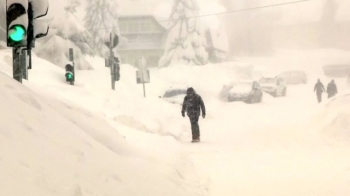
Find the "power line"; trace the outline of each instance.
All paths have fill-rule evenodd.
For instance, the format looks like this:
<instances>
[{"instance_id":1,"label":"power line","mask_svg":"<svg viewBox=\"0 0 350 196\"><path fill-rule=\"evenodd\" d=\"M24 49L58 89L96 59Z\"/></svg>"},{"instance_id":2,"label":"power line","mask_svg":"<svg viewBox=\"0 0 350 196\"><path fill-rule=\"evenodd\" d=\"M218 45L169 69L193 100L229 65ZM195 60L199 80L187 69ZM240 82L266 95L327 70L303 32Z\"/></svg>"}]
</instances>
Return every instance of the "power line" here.
<instances>
[{"instance_id":1,"label":"power line","mask_svg":"<svg viewBox=\"0 0 350 196\"><path fill-rule=\"evenodd\" d=\"M262 9L274 7L287 5L299 3L310 1L313 1L311 0L299 0L301 1L296 1L283 3L270 5L257 7L244 9L238 10L229 11L216 13L203 15L196 16L185 18L188 19L193 18L197 18L209 16L220 15L231 13L234 13L248 11L260 9ZM169 20L157 21L159 22L163 22L172 21L170 18ZM177 20L175 19L174 19L172 20Z\"/></svg>"},{"instance_id":2,"label":"power line","mask_svg":"<svg viewBox=\"0 0 350 196\"><path fill-rule=\"evenodd\" d=\"M184 18L183 19L197 18L210 16L221 15L225 14L241 12L254 10L261 9L269 8L274 7L287 5L300 3L309 1L313 1L311 0L299 0L301 1L296 1L283 3L270 5L263 6L250 8L238 10L227 11L225 12L221 12L210 14L196 16ZM179 19L169 19L167 20L157 20L157 22L167 22L177 20ZM108 27L104 28L94 29L95 30L112 29L111 28L119 27L117 26L111 26L113 27Z\"/></svg>"}]
</instances>

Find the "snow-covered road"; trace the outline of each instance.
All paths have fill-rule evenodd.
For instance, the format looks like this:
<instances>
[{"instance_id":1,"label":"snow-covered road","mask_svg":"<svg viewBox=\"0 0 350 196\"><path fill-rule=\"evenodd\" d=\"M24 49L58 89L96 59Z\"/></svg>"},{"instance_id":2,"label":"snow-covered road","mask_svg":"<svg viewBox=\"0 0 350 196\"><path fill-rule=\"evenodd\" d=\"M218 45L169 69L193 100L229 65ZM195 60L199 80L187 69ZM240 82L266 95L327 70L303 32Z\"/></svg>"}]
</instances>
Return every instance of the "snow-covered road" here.
<instances>
[{"instance_id":1,"label":"snow-covered road","mask_svg":"<svg viewBox=\"0 0 350 196\"><path fill-rule=\"evenodd\" d=\"M3 120L19 138L3 137L2 144L12 144L19 151L18 159L12 159L12 151L4 147L0 159L6 166L2 169L16 171L18 175L1 175L4 182L8 182L5 190L17 196L28 192L34 195L63 194L67 195L76 190L81 191L73 195L95 195L103 190L108 195L119 194L123 195L216 196L350 196L350 166L349 123L346 117L350 115L350 110L338 110L348 105L350 99L344 98L328 109L327 104L318 104L312 89L320 72L310 77L307 85L288 86L287 97L274 98L265 93L262 103L249 105L241 102L227 103L219 100L219 92L224 84L240 77L234 63L202 66L180 66L151 70L151 83L146 85L147 97L143 97L142 85L136 84L135 73L136 69L129 65L122 65L121 81L117 82L115 91L110 90L110 70L104 67L103 58L89 58L95 70L76 71L77 80L74 87L64 82L64 70L41 59L35 57L33 62L36 67L30 71L29 80L20 85L12 81L11 51L7 50L0 55L1 72L8 74L2 76L3 84L4 101L14 104L23 103L25 107L9 111L10 104L4 104L3 117L24 113L24 117L36 115L40 121L24 119L29 125L24 128L12 117L9 122ZM200 118L201 142L192 144L189 119L181 116L181 106L169 103L159 98L170 85L179 84L192 85L203 98L207 109L207 115L205 119ZM40 135L48 135L54 142L45 141L46 148L56 149L51 155L57 155L68 163L68 169L56 163L56 157L45 157L46 163L36 154L42 150ZM22 180L29 180L28 186L15 193L12 189ZM28 109L26 104L33 105L33 97L46 111ZM28 153L21 148L23 142L39 144ZM326 123L328 131L334 127L344 130L329 131L329 135L321 133L322 128ZM345 80L336 79L341 94L345 89ZM35 130L36 136L22 137L22 133L31 134L22 130ZM83 144L78 148L82 153L75 154L76 143ZM17 160L32 163L26 164L15 165ZM51 124L55 125L55 131L46 130ZM326 86L330 78L321 77ZM61 174L68 176L71 180L61 179ZM73 158L66 157L67 150L71 153ZM336 135L345 142L330 137ZM118 181L111 180L106 184L106 180L112 177ZM56 143L69 147L61 148ZM31 97L22 95L26 91ZM12 90L18 88L20 93ZM56 133L61 137L58 141Z\"/></svg>"},{"instance_id":2,"label":"snow-covered road","mask_svg":"<svg viewBox=\"0 0 350 196\"><path fill-rule=\"evenodd\" d=\"M219 106L221 110L210 109L212 113L208 114L208 118L200 121L200 125L202 129L201 143L195 144L186 144L197 167L208 175L210 179L210 186L209 191L211 196L228 196L232 195L261 196L282 196L286 195L309 196L327 196L331 195L344 196L350 195L350 174L349 170L350 158L343 155L349 154L350 150L344 147L330 147L318 134L306 129L311 115L320 107L313 92L313 85L310 81L308 85L289 86L287 97L272 98L265 93L262 104L250 105L242 103L223 103L226 107Z\"/></svg>"}]
</instances>

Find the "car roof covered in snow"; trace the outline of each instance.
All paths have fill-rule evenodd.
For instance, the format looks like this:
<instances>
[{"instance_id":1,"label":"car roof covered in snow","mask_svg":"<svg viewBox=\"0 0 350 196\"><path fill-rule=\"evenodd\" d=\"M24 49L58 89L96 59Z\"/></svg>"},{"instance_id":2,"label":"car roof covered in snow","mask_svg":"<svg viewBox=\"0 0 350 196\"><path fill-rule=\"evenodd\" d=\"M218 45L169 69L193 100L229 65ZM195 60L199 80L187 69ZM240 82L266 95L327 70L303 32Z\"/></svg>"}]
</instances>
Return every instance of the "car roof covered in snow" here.
<instances>
[{"instance_id":1,"label":"car roof covered in snow","mask_svg":"<svg viewBox=\"0 0 350 196\"><path fill-rule=\"evenodd\" d=\"M187 90L190 86L185 85L181 84L176 84L172 85L165 89L163 97L166 93L167 94L174 91L179 91L186 92Z\"/></svg>"},{"instance_id":2,"label":"car roof covered in snow","mask_svg":"<svg viewBox=\"0 0 350 196\"><path fill-rule=\"evenodd\" d=\"M170 88L167 88L167 91L172 90L179 89L183 90L181 89L186 89L186 90L190 87L188 85L180 84L175 84L168 87Z\"/></svg>"}]
</instances>

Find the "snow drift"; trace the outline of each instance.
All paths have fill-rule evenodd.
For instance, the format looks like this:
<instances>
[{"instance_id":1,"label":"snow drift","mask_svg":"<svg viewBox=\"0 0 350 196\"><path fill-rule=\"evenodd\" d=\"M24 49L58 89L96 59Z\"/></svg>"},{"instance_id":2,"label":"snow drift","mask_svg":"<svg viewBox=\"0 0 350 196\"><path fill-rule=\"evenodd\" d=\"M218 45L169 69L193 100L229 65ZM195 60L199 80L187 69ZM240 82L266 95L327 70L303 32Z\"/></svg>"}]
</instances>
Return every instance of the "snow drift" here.
<instances>
[{"instance_id":1,"label":"snow drift","mask_svg":"<svg viewBox=\"0 0 350 196\"><path fill-rule=\"evenodd\" d=\"M0 72L0 99L1 103L0 110L1 127L0 132L0 189L3 195L19 196L28 195L44 196L51 195L83 195L87 196L100 195L207 195L204 186L197 177L190 161L180 149L172 148L170 157L160 155L158 150L153 151L149 146L141 150L127 141L124 137L117 132L119 127L113 128L104 120L92 113L69 102L59 101L46 91L31 83L20 84ZM36 89L40 94L35 93L30 89Z\"/></svg>"}]
</instances>

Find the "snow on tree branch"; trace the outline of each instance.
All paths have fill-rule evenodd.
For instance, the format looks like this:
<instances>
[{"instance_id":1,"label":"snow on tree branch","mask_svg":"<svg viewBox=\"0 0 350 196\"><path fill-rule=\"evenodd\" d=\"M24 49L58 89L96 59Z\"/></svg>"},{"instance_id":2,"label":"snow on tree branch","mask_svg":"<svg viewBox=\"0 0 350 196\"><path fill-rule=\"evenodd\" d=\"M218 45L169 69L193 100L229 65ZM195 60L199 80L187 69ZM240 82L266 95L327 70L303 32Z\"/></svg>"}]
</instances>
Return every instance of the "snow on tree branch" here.
<instances>
[{"instance_id":1,"label":"snow on tree branch","mask_svg":"<svg viewBox=\"0 0 350 196\"><path fill-rule=\"evenodd\" d=\"M166 67L175 62L178 62L187 64L202 65L207 64L208 60L208 55L205 49L206 43L205 33L204 28L199 18L192 18L199 15L200 8L196 0L174 0L172 11L169 19L171 24L170 25L169 32L165 48L165 52L159 63L159 67Z\"/></svg>"}]
</instances>

